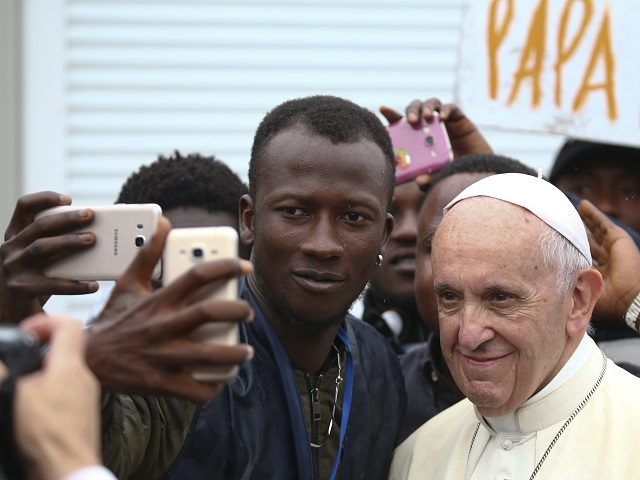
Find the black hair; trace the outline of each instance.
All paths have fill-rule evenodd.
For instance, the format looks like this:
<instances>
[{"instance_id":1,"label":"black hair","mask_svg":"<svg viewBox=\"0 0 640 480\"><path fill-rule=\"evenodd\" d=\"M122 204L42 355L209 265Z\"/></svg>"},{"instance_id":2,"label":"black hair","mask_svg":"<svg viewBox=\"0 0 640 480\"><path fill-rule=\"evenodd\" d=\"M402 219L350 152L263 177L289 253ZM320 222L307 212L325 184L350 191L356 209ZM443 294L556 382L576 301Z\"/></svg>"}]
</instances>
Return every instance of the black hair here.
<instances>
[{"instance_id":1,"label":"black hair","mask_svg":"<svg viewBox=\"0 0 640 480\"><path fill-rule=\"evenodd\" d=\"M631 147L581 140L569 139L564 144L557 154L549 176L552 183L554 183L563 175L579 171L581 166L590 161L598 161L605 162L608 160L614 159L626 162L633 168L639 169L640 153L640 148Z\"/></svg>"},{"instance_id":2,"label":"black hair","mask_svg":"<svg viewBox=\"0 0 640 480\"><path fill-rule=\"evenodd\" d=\"M248 192L247 187L227 165L211 156L205 156L198 154L183 156L176 150L173 156L166 158L160 155L157 160L148 166L143 166L126 180L117 199L116 203L157 203L165 211L181 207L192 207L205 209L209 212L227 212L236 217L238 213L239 198Z\"/></svg>"},{"instance_id":3,"label":"black hair","mask_svg":"<svg viewBox=\"0 0 640 480\"><path fill-rule=\"evenodd\" d=\"M365 138L372 141L379 146L388 164L389 201L393 193L395 168L395 161L390 139L386 129L376 115L350 101L335 96L319 95L286 101L273 109L264 117L255 134L251 154L249 170L249 187L251 196L255 198L259 175L259 164L263 159L265 149L272 138L280 132L297 124L302 125L312 133L328 139L335 144L346 143L353 143Z\"/></svg>"},{"instance_id":4,"label":"black hair","mask_svg":"<svg viewBox=\"0 0 640 480\"><path fill-rule=\"evenodd\" d=\"M464 173L490 173L494 174L513 173L519 173L533 176L537 176L537 172L532 168L517 160L505 156L493 154L469 154L461 157L448 164L434 175L432 182L427 186L427 191L431 189L438 183L444 179L455 174Z\"/></svg>"}]
</instances>

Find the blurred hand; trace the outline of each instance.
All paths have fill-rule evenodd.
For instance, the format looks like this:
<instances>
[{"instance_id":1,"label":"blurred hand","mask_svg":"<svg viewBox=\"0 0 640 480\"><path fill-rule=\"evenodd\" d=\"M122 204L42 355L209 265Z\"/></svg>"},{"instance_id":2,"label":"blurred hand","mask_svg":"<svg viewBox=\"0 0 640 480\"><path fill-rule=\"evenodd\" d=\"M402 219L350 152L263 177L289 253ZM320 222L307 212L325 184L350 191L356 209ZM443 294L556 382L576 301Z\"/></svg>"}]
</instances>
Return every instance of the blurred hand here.
<instances>
[{"instance_id":1,"label":"blurred hand","mask_svg":"<svg viewBox=\"0 0 640 480\"><path fill-rule=\"evenodd\" d=\"M578 210L586 226L592 257L605 282L603 290L594 310L594 317L600 319L609 319L619 321L624 321L625 314L629 306L640 291L640 251L631 237L621 228L614 223L603 213L587 200L581 200Z\"/></svg>"},{"instance_id":2,"label":"blurred hand","mask_svg":"<svg viewBox=\"0 0 640 480\"><path fill-rule=\"evenodd\" d=\"M38 334L42 343L51 341L51 347L40 371L22 377L17 380L14 407L14 421L16 442L25 459L26 477L44 480L58 480L81 468L101 464L99 451L100 445L100 390L98 382L85 364L84 335L81 324L76 320L58 316L47 316L40 314L25 321L20 327Z\"/></svg>"},{"instance_id":3,"label":"blurred hand","mask_svg":"<svg viewBox=\"0 0 640 480\"><path fill-rule=\"evenodd\" d=\"M493 154L492 148L474 124L466 116L458 106L452 103L443 105L438 98L430 98L423 102L419 100L413 100L406 108L406 116L409 123L414 124L423 119L430 122L436 113L446 126L454 155L454 159L467 154ZM381 106L380 111L391 125L403 118L401 114L387 106ZM423 175L416 178L419 187L424 190L430 183L431 175Z\"/></svg>"},{"instance_id":4,"label":"blurred hand","mask_svg":"<svg viewBox=\"0 0 640 480\"><path fill-rule=\"evenodd\" d=\"M69 197L53 192L40 192L21 197L18 201L11 220L5 234L5 241L0 247L0 323L9 323L16 324L28 316L40 312L44 303L52 294L71 295L85 294L95 292L99 285L95 282L82 282L46 277L43 272L45 267L59 258L91 247L96 240L92 233L69 233L73 230L88 225L93 221L94 215L92 211L86 210L54 215L34 221L35 214L47 209L72 203Z\"/></svg>"},{"instance_id":5,"label":"blurred hand","mask_svg":"<svg viewBox=\"0 0 640 480\"><path fill-rule=\"evenodd\" d=\"M203 263L193 268L170 284L154 291L151 284L153 270L161 256L170 226L168 220L162 217L155 235L141 250L128 269L118 281L106 306L89 328L87 355L88 364L107 391L135 394L167 394L204 404L224 387L224 382L198 382L193 379L192 372L199 367L235 366L253 358L253 348L247 345L228 346L207 344L193 340L191 336L195 329L208 322L242 322L251 318L253 314L249 304L242 300L226 301L203 298L204 289L209 293L212 286L224 284L227 280L251 272L252 264L243 260L225 260Z\"/></svg>"}]
</instances>

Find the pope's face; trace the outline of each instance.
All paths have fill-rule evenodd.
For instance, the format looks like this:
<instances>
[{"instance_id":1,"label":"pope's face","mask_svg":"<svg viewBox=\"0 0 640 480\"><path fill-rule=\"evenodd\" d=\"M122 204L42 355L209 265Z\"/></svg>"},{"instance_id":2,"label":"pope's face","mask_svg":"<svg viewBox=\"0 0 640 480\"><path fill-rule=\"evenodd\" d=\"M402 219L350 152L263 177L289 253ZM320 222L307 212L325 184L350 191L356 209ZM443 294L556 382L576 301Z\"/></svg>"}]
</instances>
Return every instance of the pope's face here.
<instances>
[{"instance_id":1,"label":"pope's face","mask_svg":"<svg viewBox=\"0 0 640 480\"><path fill-rule=\"evenodd\" d=\"M464 394L477 406L481 414L488 417L499 416L513 411L548 383L560 369L566 356L568 338L566 326L571 307L571 296L560 295L555 288L555 274L547 270L542 263L537 243L544 226L539 219L524 209L495 199L473 198L456 204L444 218L433 240L432 261L435 293L437 297L442 351L456 383Z\"/></svg>"}]
</instances>

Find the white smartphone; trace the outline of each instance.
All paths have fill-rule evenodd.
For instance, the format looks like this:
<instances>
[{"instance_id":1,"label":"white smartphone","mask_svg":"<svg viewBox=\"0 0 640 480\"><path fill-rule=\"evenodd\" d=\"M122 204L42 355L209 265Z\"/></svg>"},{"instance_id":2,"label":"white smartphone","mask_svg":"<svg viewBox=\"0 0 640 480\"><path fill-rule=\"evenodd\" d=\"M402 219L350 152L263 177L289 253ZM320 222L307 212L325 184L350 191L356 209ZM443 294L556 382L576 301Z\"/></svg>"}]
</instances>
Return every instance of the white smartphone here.
<instances>
[{"instance_id":1,"label":"white smartphone","mask_svg":"<svg viewBox=\"0 0 640 480\"><path fill-rule=\"evenodd\" d=\"M235 229L228 227L200 227L196 228L177 228L171 230L166 241L162 265L162 283L166 286L188 270L200 263L221 259L238 257L238 235ZM194 331L194 338L199 341L220 345L226 345L233 346L238 344L238 327L236 323L219 322L202 325ZM231 367L216 367L199 369L193 372L194 378L199 381L228 381L236 377L238 372L238 366ZM227 300L235 300L238 296L238 281L234 277L223 286L217 285L216 290L211 293L211 298Z\"/></svg>"},{"instance_id":2,"label":"white smartphone","mask_svg":"<svg viewBox=\"0 0 640 480\"><path fill-rule=\"evenodd\" d=\"M74 205L51 208L36 215L36 219L67 212L89 208L95 212L95 219L90 225L75 230L75 232L92 232L96 238L95 244L86 250L64 257L48 266L45 270L46 276L74 280L117 280L127 268L140 249L156 232L158 221L163 212L158 204L116 204L99 206L82 206ZM157 268L153 278L159 278L160 269Z\"/></svg>"}]
</instances>

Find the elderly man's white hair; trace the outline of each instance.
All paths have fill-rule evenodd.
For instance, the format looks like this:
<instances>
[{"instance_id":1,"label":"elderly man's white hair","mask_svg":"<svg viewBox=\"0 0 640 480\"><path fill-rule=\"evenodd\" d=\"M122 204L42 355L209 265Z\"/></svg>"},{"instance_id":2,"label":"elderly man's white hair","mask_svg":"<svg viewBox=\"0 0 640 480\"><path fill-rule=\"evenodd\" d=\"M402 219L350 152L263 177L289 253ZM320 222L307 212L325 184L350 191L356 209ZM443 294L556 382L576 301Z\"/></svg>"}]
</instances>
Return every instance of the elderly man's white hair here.
<instances>
[{"instance_id":1,"label":"elderly man's white hair","mask_svg":"<svg viewBox=\"0 0 640 480\"><path fill-rule=\"evenodd\" d=\"M486 197L498 199L525 208L545 223L539 242L543 262L548 270L556 273L558 291L566 294L572 286L578 272L592 265L592 258L584 225L576 209L561 191L545 180L528 175L516 173L508 173L489 176L482 179L466 188L444 208L444 214L460 201L475 197Z\"/></svg>"}]
</instances>

